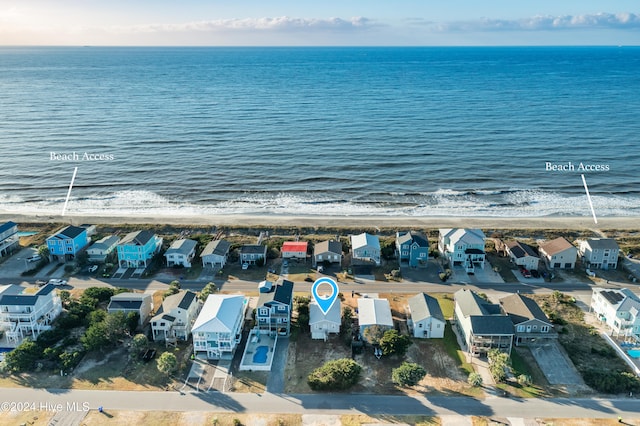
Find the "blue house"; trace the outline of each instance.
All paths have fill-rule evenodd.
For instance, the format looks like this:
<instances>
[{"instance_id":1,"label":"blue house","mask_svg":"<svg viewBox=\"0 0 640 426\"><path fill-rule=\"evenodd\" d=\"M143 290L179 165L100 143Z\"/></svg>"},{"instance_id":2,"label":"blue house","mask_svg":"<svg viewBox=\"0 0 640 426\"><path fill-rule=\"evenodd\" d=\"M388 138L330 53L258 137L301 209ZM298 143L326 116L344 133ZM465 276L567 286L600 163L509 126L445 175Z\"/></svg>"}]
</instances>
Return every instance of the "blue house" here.
<instances>
[{"instance_id":1,"label":"blue house","mask_svg":"<svg viewBox=\"0 0 640 426\"><path fill-rule=\"evenodd\" d=\"M69 226L59 231L46 239L47 245L52 260L73 260L77 254L87 246L90 242L86 228L73 226Z\"/></svg>"},{"instance_id":2,"label":"blue house","mask_svg":"<svg viewBox=\"0 0 640 426\"><path fill-rule=\"evenodd\" d=\"M398 232L396 235L396 248L397 254L400 264L408 263L410 267L426 267L427 265L429 250L429 243L427 237L419 233L410 231L403 233Z\"/></svg>"},{"instance_id":3,"label":"blue house","mask_svg":"<svg viewBox=\"0 0 640 426\"><path fill-rule=\"evenodd\" d=\"M161 248L163 239L159 237L151 232L146 230L129 233L123 238L117 246L118 262L120 267L127 268L146 268L153 257Z\"/></svg>"},{"instance_id":4,"label":"blue house","mask_svg":"<svg viewBox=\"0 0 640 426\"><path fill-rule=\"evenodd\" d=\"M19 242L18 229L16 224L12 220L0 225L0 257L6 256L10 254L14 251L19 249Z\"/></svg>"}]
</instances>

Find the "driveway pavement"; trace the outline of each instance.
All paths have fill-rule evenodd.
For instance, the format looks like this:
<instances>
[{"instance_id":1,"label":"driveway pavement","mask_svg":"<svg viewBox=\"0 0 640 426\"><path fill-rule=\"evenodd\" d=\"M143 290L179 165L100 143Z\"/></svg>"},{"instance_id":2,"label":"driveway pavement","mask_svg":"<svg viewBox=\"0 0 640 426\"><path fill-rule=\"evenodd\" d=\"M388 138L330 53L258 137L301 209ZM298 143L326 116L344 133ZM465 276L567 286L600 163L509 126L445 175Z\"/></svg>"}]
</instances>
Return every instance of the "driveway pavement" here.
<instances>
[{"instance_id":1,"label":"driveway pavement","mask_svg":"<svg viewBox=\"0 0 640 426\"><path fill-rule=\"evenodd\" d=\"M289 338L279 336L277 340L276 348L269 376L267 382L267 391L271 393L278 394L284 393L285 375L285 369L288 356Z\"/></svg>"},{"instance_id":2,"label":"driveway pavement","mask_svg":"<svg viewBox=\"0 0 640 426\"><path fill-rule=\"evenodd\" d=\"M37 263L29 263L25 260L31 256L37 254L37 250L30 247L29 248L25 248L16 253L15 253L0 265L0 277L18 277L29 267L35 267Z\"/></svg>"},{"instance_id":3,"label":"driveway pavement","mask_svg":"<svg viewBox=\"0 0 640 426\"><path fill-rule=\"evenodd\" d=\"M553 385L584 385L584 383L568 356L560 346L557 341L552 343L530 348L532 354L549 383Z\"/></svg>"}]
</instances>

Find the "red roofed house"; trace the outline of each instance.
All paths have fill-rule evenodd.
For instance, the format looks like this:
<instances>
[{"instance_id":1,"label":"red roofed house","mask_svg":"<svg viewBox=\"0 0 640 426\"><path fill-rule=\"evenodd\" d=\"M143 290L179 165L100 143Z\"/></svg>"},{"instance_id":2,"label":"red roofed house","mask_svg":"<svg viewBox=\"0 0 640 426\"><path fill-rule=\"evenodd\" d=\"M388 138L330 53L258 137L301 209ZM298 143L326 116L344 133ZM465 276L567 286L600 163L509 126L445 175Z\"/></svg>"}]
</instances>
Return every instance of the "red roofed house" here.
<instances>
[{"instance_id":1,"label":"red roofed house","mask_svg":"<svg viewBox=\"0 0 640 426\"><path fill-rule=\"evenodd\" d=\"M282 258L289 258L306 259L307 253L308 242L284 242L281 251Z\"/></svg>"}]
</instances>

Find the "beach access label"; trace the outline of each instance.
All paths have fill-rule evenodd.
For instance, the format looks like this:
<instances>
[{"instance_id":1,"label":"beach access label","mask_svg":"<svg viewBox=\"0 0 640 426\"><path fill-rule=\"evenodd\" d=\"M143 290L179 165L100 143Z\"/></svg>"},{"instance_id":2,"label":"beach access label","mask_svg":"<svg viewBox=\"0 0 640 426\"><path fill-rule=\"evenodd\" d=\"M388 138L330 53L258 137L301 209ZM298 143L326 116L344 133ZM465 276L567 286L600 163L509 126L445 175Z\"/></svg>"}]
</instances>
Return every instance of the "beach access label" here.
<instances>
[{"instance_id":1,"label":"beach access label","mask_svg":"<svg viewBox=\"0 0 640 426\"><path fill-rule=\"evenodd\" d=\"M609 164L591 164L582 162L575 164L570 161L565 163L559 163L545 162L545 171L560 172L605 172L610 170Z\"/></svg>"},{"instance_id":2,"label":"beach access label","mask_svg":"<svg viewBox=\"0 0 640 426\"><path fill-rule=\"evenodd\" d=\"M49 157L51 161L111 161L115 160L115 156L113 154L95 153L85 152L81 153L75 152L69 153L63 153L51 152Z\"/></svg>"}]
</instances>

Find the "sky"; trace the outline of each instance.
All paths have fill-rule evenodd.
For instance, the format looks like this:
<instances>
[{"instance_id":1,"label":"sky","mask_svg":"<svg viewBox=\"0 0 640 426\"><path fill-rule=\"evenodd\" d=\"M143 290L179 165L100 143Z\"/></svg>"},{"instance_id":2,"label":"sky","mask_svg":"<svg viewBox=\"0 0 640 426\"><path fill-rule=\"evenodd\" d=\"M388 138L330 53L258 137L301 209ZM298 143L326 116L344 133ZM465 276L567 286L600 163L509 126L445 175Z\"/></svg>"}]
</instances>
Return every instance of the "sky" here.
<instances>
[{"instance_id":1,"label":"sky","mask_svg":"<svg viewBox=\"0 0 640 426\"><path fill-rule=\"evenodd\" d=\"M0 0L0 45L213 46L288 46L305 45L358 46L535 45L640 45L640 0L322 0L179 0Z\"/></svg>"}]
</instances>

